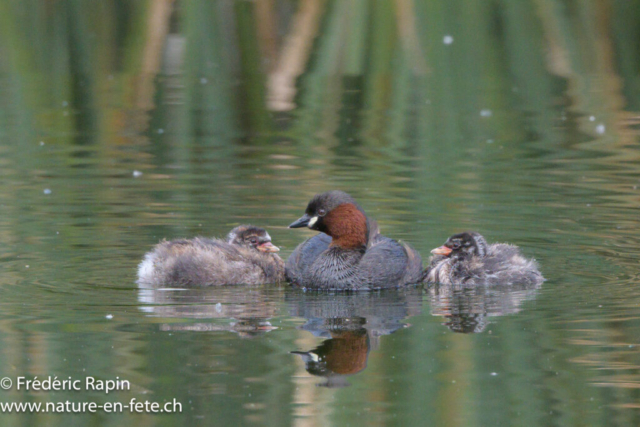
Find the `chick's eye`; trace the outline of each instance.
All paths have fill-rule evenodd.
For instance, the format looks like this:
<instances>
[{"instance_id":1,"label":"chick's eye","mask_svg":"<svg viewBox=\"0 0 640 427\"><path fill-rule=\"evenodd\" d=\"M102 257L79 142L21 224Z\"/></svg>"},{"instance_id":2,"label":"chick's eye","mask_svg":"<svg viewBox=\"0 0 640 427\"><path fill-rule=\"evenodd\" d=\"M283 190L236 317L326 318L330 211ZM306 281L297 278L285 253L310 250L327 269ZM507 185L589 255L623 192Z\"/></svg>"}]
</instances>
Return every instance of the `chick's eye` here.
<instances>
[{"instance_id":1,"label":"chick's eye","mask_svg":"<svg viewBox=\"0 0 640 427\"><path fill-rule=\"evenodd\" d=\"M250 242L253 244L257 243L257 239L256 238L252 238L251 237Z\"/></svg>"},{"instance_id":2,"label":"chick's eye","mask_svg":"<svg viewBox=\"0 0 640 427\"><path fill-rule=\"evenodd\" d=\"M317 212L320 217L321 215L321 217L325 216L326 212L324 209L319 209Z\"/></svg>"},{"instance_id":3,"label":"chick's eye","mask_svg":"<svg viewBox=\"0 0 640 427\"><path fill-rule=\"evenodd\" d=\"M459 249L461 247L460 243L456 242L452 244L454 250L455 249Z\"/></svg>"}]
</instances>

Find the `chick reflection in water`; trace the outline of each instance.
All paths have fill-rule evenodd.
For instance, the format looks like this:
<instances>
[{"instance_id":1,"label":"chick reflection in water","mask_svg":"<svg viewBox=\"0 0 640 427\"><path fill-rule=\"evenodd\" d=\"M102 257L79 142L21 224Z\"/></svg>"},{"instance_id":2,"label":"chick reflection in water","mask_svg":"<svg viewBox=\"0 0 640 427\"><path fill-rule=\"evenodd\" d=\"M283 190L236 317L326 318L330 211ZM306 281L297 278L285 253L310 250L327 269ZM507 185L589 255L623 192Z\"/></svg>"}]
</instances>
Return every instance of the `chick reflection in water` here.
<instances>
[{"instance_id":1,"label":"chick reflection in water","mask_svg":"<svg viewBox=\"0 0 640 427\"><path fill-rule=\"evenodd\" d=\"M361 372L366 368L369 352L380 347L380 336L391 334L410 325L403 322L407 317L421 314L422 289L410 288L403 290L390 290L375 292L352 294L332 294L300 291L286 294L286 299L292 315L305 318L307 321L300 329L310 332L316 337L329 338L311 351L292 351L305 362L305 369L312 375L325 377L326 381L318 385L328 387L343 387L349 385L345 377Z\"/></svg>"},{"instance_id":2,"label":"chick reflection in water","mask_svg":"<svg viewBox=\"0 0 640 427\"><path fill-rule=\"evenodd\" d=\"M139 293L139 300L143 305L140 309L152 316L167 319L171 318L176 321L166 321L159 326L161 331L226 331L238 334L242 338L254 338L275 329L268 320L276 314L278 302L281 298L280 291L271 287L256 286L252 287L221 286L212 288L182 289L162 289L140 288Z\"/></svg>"},{"instance_id":3,"label":"chick reflection in water","mask_svg":"<svg viewBox=\"0 0 640 427\"><path fill-rule=\"evenodd\" d=\"M488 323L487 317L495 317L515 314L521 311L524 302L535 298L537 291L540 287L539 283L531 284L507 286L493 286L433 285L427 291L429 295L432 309L432 316L442 316L446 319L443 325L447 326L451 331L461 333L479 333L484 331Z\"/></svg>"}]
</instances>

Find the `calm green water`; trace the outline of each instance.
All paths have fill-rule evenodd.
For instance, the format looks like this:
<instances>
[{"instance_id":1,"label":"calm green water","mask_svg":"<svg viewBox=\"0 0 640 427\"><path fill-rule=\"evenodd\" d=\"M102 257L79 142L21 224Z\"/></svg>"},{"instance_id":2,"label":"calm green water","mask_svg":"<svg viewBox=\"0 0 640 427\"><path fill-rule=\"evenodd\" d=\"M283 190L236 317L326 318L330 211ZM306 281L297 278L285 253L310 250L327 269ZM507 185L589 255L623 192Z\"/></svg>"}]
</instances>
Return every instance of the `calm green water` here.
<instances>
[{"instance_id":1,"label":"calm green water","mask_svg":"<svg viewBox=\"0 0 640 427\"><path fill-rule=\"evenodd\" d=\"M52 2L0 1L0 377L12 378L13 388L0 391L1 402L161 402L181 402L181 414L89 413L71 414L1 413L1 425L264 425L631 426L640 424L640 162L639 7L629 1L366 1L159 1ZM284 257L313 232L287 229L313 194L331 189L348 190L379 223L384 234L408 242L425 256L454 232L478 230L491 241L510 241L538 260L547 281L538 289L479 289L462 292L434 288L351 295L305 293L285 285L187 290L138 289L135 270L145 252L162 238L221 236L240 222L265 226ZM124 379L132 385L125 391L17 391L15 383L18 377ZM323 365L304 360L311 349L324 358Z\"/></svg>"}]
</instances>

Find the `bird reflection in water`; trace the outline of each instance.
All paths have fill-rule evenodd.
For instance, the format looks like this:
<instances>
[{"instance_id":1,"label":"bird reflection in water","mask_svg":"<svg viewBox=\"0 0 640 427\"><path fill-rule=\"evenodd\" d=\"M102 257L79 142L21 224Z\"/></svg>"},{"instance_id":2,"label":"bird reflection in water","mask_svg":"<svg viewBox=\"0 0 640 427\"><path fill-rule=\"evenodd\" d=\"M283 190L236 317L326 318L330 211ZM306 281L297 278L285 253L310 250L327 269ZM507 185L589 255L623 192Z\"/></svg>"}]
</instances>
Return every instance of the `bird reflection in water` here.
<instances>
[{"instance_id":1,"label":"bird reflection in water","mask_svg":"<svg viewBox=\"0 0 640 427\"><path fill-rule=\"evenodd\" d=\"M349 385L345 377L359 372L366 368L370 345L369 337L364 326L366 319L360 318L356 319L343 319L347 321L353 320L356 327L361 326L355 330L337 330L330 333L331 338L323 342L312 351L294 351L290 353L300 355L305 364L305 368L310 374L327 378L326 382L319 385L329 387L344 387Z\"/></svg>"},{"instance_id":2,"label":"bird reflection in water","mask_svg":"<svg viewBox=\"0 0 640 427\"><path fill-rule=\"evenodd\" d=\"M387 290L375 292L359 293L293 292L285 297L290 307L291 314L308 320L300 329L311 332L314 336L328 338L314 349L307 351L292 351L291 353L300 356L309 374L326 378L317 386L330 387L345 387L349 385L346 377L360 372L366 369L369 351L379 349L381 336L390 334L411 325L402 322L408 317L421 314L422 291L418 287L399 290Z\"/></svg>"},{"instance_id":3,"label":"bird reflection in water","mask_svg":"<svg viewBox=\"0 0 640 427\"><path fill-rule=\"evenodd\" d=\"M176 322L167 322L160 325L160 331L226 331L235 333L242 338L251 338L263 335L268 332L275 329L268 320L275 315L277 308L277 301L282 301L281 290L272 286L253 286L249 287L229 286L187 289L139 289L139 301L144 304L140 309L153 316L165 318L175 318ZM184 322L191 319L207 319L207 322Z\"/></svg>"},{"instance_id":4,"label":"bird reflection in water","mask_svg":"<svg viewBox=\"0 0 640 427\"><path fill-rule=\"evenodd\" d=\"M482 333L490 322L486 318L515 314L521 311L522 304L526 301L534 299L541 284L532 284L530 285L511 285L507 286L497 285L431 285L426 291L429 296L432 309L432 315L444 317L443 325L447 326L451 331L459 333Z\"/></svg>"}]
</instances>

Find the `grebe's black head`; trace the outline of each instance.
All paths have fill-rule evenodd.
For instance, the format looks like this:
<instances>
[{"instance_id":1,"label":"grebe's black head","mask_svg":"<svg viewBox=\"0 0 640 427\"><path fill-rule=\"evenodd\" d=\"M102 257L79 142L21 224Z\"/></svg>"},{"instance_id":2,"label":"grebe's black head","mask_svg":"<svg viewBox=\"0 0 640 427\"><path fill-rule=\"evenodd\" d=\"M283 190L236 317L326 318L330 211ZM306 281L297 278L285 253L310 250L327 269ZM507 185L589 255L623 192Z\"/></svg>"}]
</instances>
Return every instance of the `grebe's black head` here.
<instances>
[{"instance_id":1,"label":"grebe's black head","mask_svg":"<svg viewBox=\"0 0 640 427\"><path fill-rule=\"evenodd\" d=\"M305 210L305 214L300 218L289 225L289 228L301 228L306 226L311 229L325 232L326 225L324 224L326 215L342 205L347 204L353 205L364 214L362 209L350 195L342 191L334 190L315 195L308 204Z\"/></svg>"},{"instance_id":2,"label":"grebe's black head","mask_svg":"<svg viewBox=\"0 0 640 427\"><path fill-rule=\"evenodd\" d=\"M249 225L241 225L231 230L227 237L227 243L249 247L265 253L278 252L279 248L275 246L271 243L271 237L265 229Z\"/></svg>"},{"instance_id":3,"label":"grebe's black head","mask_svg":"<svg viewBox=\"0 0 640 427\"><path fill-rule=\"evenodd\" d=\"M483 236L475 232L464 232L452 236L446 241L444 245L431 251L433 254L448 257L461 259L473 256L477 256L482 257L486 255L488 250L488 245Z\"/></svg>"},{"instance_id":4,"label":"grebe's black head","mask_svg":"<svg viewBox=\"0 0 640 427\"><path fill-rule=\"evenodd\" d=\"M347 248L361 247L367 244L368 228L368 220L363 210L349 194L335 190L315 195L308 204L303 216L291 224L288 228L300 228L305 227L325 233L333 238L332 245Z\"/></svg>"}]
</instances>

